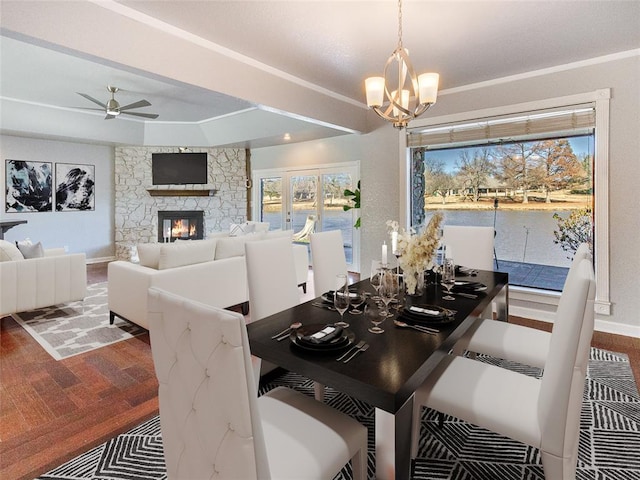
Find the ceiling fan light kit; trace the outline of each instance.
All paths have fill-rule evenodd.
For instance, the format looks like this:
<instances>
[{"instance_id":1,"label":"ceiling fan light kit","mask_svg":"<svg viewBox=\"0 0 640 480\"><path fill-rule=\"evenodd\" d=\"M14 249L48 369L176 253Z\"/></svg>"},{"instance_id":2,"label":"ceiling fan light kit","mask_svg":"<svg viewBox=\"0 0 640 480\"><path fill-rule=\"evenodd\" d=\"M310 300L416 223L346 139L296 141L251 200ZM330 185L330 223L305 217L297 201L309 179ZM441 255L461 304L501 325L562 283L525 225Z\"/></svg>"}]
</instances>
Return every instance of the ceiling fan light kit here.
<instances>
[{"instance_id":1,"label":"ceiling fan light kit","mask_svg":"<svg viewBox=\"0 0 640 480\"><path fill-rule=\"evenodd\" d=\"M111 119L115 118L121 114L136 116L145 118L154 119L158 117L158 114L135 112L130 112L131 109L146 107L152 104L146 100L141 100L121 107L119 103L115 98L115 94L120 88L108 85L107 90L111 93L111 97L106 104L86 94L78 92L77 93L88 100L100 106L102 110L106 113L105 119ZM101 110L99 109L91 109L94 110Z\"/></svg>"},{"instance_id":2,"label":"ceiling fan light kit","mask_svg":"<svg viewBox=\"0 0 640 480\"><path fill-rule=\"evenodd\" d=\"M439 73L425 73L417 76L409 57L409 52L402 44L402 0L398 0L398 45L386 62L383 76L368 77L365 81L365 85L367 105L375 111L379 116L392 123L394 127L400 129L406 127L409 122L423 113L436 103L439 80ZM397 62L397 67L395 71L390 67ZM390 90L391 85L396 85L392 90ZM387 106L383 109L385 102Z\"/></svg>"}]
</instances>

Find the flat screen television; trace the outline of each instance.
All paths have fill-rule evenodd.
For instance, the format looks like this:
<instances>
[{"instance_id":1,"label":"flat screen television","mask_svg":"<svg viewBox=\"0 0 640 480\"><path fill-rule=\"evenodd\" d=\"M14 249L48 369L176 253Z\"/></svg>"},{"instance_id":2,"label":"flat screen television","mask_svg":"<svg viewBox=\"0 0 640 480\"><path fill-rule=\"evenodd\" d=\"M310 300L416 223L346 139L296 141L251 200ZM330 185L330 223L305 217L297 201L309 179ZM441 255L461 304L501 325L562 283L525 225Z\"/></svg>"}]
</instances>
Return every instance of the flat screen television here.
<instances>
[{"instance_id":1,"label":"flat screen television","mask_svg":"<svg viewBox=\"0 0 640 480\"><path fill-rule=\"evenodd\" d=\"M206 184L208 179L207 176L207 152L203 153L152 153L152 185Z\"/></svg>"}]
</instances>

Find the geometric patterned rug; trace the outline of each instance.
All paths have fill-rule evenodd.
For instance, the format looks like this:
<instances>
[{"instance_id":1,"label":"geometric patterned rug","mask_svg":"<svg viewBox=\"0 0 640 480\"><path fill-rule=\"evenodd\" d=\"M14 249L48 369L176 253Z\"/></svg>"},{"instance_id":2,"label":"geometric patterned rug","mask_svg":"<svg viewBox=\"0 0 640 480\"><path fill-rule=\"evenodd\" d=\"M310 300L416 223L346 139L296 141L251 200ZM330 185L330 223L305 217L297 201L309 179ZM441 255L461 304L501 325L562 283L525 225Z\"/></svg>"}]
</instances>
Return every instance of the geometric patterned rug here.
<instances>
[{"instance_id":1,"label":"geometric patterned rug","mask_svg":"<svg viewBox=\"0 0 640 480\"><path fill-rule=\"evenodd\" d=\"M640 480L640 396L632 374L627 356L592 348L582 409L577 480ZM413 467L413 480L545 480L538 450L451 417L446 417L444 428L438 428L436 412L424 408L422 416L421 441L418 456ZM142 480L166 478L159 420L157 416L124 434L120 435L40 477L43 480L63 479L68 480ZM369 478L373 480L375 471L374 440L374 409L366 403L351 398L327 387L325 394L326 403L354 417L366 426L369 432ZM261 388L261 393L282 384L313 396L313 382L296 374L285 373ZM482 360L529 374L540 375L539 371L497 361L488 357L477 356ZM334 480L351 480L351 468L347 466Z\"/></svg>"},{"instance_id":2,"label":"geometric patterned rug","mask_svg":"<svg viewBox=\"0 0 640 480\"><path fill-rule=\"evenodd\" d=\"M65 304L14 314L12 316L54 359L59 360L92 350L133 337L146 332L146 330L134 324L122 320L117 317L113 325L109 325L109 315L107 298L107 282L89 285L87 289L87 295L83 301L70 302Z\"/></svg>"}]
</instances>

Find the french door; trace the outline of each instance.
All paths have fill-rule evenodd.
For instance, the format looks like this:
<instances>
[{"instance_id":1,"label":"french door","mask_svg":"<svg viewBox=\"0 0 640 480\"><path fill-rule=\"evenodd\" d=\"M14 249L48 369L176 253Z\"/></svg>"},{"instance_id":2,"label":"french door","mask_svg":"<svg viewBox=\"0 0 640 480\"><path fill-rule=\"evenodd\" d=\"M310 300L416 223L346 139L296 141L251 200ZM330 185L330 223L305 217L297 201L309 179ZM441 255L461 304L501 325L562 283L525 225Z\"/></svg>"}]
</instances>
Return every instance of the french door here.
<instances>
[{"instance_id":1,"label":"french door","mask_svg":"<svg viewBox=\"0 0 640 480\"><path fill-rule=\"evenodd\" d=\"M358 212L352 209L345 211L343 207L351 204L349 198L344 196L344 189L355 189L358 177L358 163L349 163L305 169L256 170L253 174L253 218L270 223L270 229L294 230L294 241L308 244L311 231L341 230L344 240L345 256L350 271L359 271L359 231L353 227L357 219Z\"/></svg>"}]
</instances>

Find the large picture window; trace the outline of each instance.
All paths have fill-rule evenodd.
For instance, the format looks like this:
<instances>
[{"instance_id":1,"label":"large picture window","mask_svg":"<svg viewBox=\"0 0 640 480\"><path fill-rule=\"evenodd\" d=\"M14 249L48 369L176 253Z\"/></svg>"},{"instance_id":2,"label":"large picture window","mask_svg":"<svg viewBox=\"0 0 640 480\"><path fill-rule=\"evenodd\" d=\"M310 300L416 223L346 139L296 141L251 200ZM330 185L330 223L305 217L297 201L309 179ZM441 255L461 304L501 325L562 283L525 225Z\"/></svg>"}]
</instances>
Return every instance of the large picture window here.
<instances>
[{"instance_id":1,"label":"large picture window","mask_svg":"<svg viewBox=\"0 0 640 480\"><path fill-rule=\"evenodd\" d=\"M412 132L409 136L411 167L409 186L411 194L410 221L412 226L419 227L436 211L443 213L446 224L493 226L496 232L494 260L496 269L510 273L510 285L561 291L575 249L581 241L593 244L594 216L593 166L595 159L595 109L591 104L577 107L484 119L477 121L435 126Z\"/></svg>"}]
</instances>

